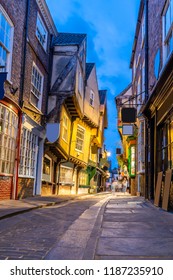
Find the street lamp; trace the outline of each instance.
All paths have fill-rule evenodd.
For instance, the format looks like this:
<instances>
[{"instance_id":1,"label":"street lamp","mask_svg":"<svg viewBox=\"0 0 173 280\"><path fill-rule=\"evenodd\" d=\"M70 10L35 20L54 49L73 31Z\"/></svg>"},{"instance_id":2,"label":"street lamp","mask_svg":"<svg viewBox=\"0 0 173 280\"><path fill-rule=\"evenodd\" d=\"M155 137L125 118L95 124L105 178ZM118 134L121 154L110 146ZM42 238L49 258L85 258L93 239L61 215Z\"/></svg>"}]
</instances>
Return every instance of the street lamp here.
<instances>
[{"instance_id":1,"label":"street lamp","mask_svg":"<svg viewBox=\"0 0 173 280\"><path fill-rule=\"evenodd\" d=\"M107 151L107 157L110 157L111 156L111 152Z\"/></svg>"}]
</instances>

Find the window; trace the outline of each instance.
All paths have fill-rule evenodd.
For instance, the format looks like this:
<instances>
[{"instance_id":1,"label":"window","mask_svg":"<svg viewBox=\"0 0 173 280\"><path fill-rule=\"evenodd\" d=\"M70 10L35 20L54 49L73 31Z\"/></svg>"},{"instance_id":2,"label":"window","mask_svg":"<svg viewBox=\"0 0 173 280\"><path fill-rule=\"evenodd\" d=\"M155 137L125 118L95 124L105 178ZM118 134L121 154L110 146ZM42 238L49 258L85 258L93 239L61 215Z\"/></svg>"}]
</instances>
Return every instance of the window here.
<instances>
[{"instance_id":1,"label":"window","mask_svg":"<svg viewBox=\"0 0 173 280\"><path fill-rule=\"evenodd\" d=\"M1 5L0 6L0 72L8 72L7 78L10 79L11 75L11 68L12 52L13 30L13 26L11 21L3 9Z\"/></svg>"},{"instance_id":2,"label":"window","mask_svg":"<svg viewBox=\"0 0 173 280\"><path fill-rule=\"evenodd\" d=\"M47 43L47 35L48 33L39 14L37 16L36 34L36 35L41 44L46 51Z\"/></svg>"},{"instance_id":3,"label":"window","mask_svg":"<svg viewBox=\"0 0 173 280\"><path fill-rule=\"evenodd\" d=\"M93 108L94 106L94 93L91 89L90 91L90 104Z\"/></svg>"},{"instance_id":4,"label":"window","mask_svg":"<svg viewBox=\"0 0 173 280\"><path fill-rule=\"evenodd\" d=\"M141 28L142 36L142 45L143 45L145 37L145 15L143 15L142 24Z\"/></svg>"},{"instance_id":5,"label":"window","mask_svg":"<svg viewBox=\"0 0 173 280\"><path fill-rule=\"evenodd\" d=\"M44 157L43 164L43 172L42 179L46 181L51 182L51 164L52 162L51 157L50 159L47 155Z\"/></svg>"},{"instance_id":6,"label":"window","mask_svg":"<svg viewBox=\"0 0 173 280\"><path fill-rule=\"evenodd\" d=\"M42 94L43 88L43 76L41 72L35 64L33 63L32 71L31 84L31 103L39 109L41 109Z\"/></svg>"},{"instance_id":7,"label":"window","mask_svg":"<svg viewBox=\"0 0 173 280\"><path fill-rule=\"evenodd\" d=\"M73 184L73 169L68 167L61 166L60 169L60 184L62 185L69 184Z\"/></svg>"},{"instance_id":8,"label":"window","mask_svg":"<svg viewBox=\"0 0 173 280\"><path fill-rule=\"evenodd\" d=\"M163 18L163 29L164 47L164 59L166 59L173 50L173 0L168 0L167 3L166 7L164 11Z\"/></svg>"},{"instance_id":9,"label":"window","mask_svg":"<svg viewBox=\"0 0 173 280\"><path fill-rule=\"evenodd\" d=\"M35 176L36 158L37 149L38 137L29 130L28 129L24 127L22 131L21 144L20 164L19 171L19 175L30 176L28 177L33 177Z\"/></svg>"},{"instance_id":10,"label":"window","mask_svg":"<svg viewBox=\"0 0 173 280\"><path fill-rule=\"evenodd\" d=\"M0 173L11 174L13 174L14 164L16 145L17 130L18 124L18 119L17 115L6 107L4 105L0 104Z\"/></svg>"},{"instance_id":11,"label":"window","mask_svg":"<svg viewBox=\"0 0 173 280\"><path fill-rule=\"evenodd\" d=\"M77 129L76 144L76 149L80 151L83 151L84 137L85 130L81 127L78 125Z\"/></svg>"},{"instance_id":12,"label":"window","mask_svg":"<svg viewBox=\"0 0 173 280\"><path fill-rule=\"evenodd\" d=\"M141 107L141 79L139 76L137 87L137 111L138 113Z\"/></svg>"},{"instance_id":13,"label":"window","mask_svg":"<svg viewBox=\"0 0 173 280\"><path fill-rule=\"evenodd\" d=\"M66 115L64 113L63 120L63 126L62 139L66 141L67 143L68 139L68 119Z\"/></svg>"},{"instance_id":14,"label":"window","mask_svg":"<svg viewBox=\"0 0 173 280\"><path fill-rule=\"evenodd\" d=\"M83 96L83 79L81 71L79 71L78 82L78 91L81 96Z\"/></svg>"},{"instance_id":15,"label":"window","mask_svg":"<svg viewBox=\"0 0 173 280\"><path fill-rule=\"evenodd\" d=\"M133 81L135 79L136 73L136 58L134 58L133 67Z\"/></svg>"},{"instance_id":16,"label":"window","mask_svg":"<svg viewBox=\"0 0 173 280\"><path fill-rule=\"evenodd\" d=\"M87 183L87 179L88 175L85 171L81 171L79 174L79 185L86 185Z\"/></svg>"},{"instance_id":17,"label":"window","mask_svg":"<svg viewBox=\"0 0 173 280\"><path fill-rule=\"evenodd\" d=\"M145 99L145 61L142 66L142 103Z\"/></svg>"}]
</instances>

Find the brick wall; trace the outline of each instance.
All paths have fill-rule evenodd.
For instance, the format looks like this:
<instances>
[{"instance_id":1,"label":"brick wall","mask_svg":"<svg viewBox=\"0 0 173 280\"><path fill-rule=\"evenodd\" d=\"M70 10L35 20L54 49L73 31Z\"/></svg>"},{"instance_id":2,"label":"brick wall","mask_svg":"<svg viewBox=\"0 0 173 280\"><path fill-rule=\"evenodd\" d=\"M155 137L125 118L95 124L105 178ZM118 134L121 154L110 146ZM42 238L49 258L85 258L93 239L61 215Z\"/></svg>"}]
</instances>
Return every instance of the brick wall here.
<instances>
[{"instance_id":1,"label":"brick wall","mask_svg":"<svg viewBox=\"0 0 173 280\"><path fill-rule=\"evenodd\" d=\"M12 178L14 177L0 176L0 200L7 199L11 199L12 193Z\"/></svg>"},{"instance_id":2,"label":"brick wall","mask_svg":"<svg viewBox=\"0 0 173 280\"><path fill-rule=\"evenodd\" d=\"M149 1L149 12L148 16L149 20L148 24L149 26L149 75L148 73L149 81L149 88L153 86L155 84L156 80L154 73L154 64L155 56L159 48L160 48L161 54L161 67L162 65L162 12L164 5L166 1L164 0L151 0L153 1Z\"/></svg>"},{"instance_id":3,"label":"brick wall","mask_svg":"<svg viewBox=\"0 0 173 280\"><path fill-rule=\"evenodd\" d=\"M19 199L28 197L32 197L33 195L34 183L34 179L28 178L20 178L19 176L18 185L18 193L17 198Z\"/></svg>"},{"instance_id":4,"label":"brick wall","mask_svg":"<svg viewBox=\"0 0 173 280\"><path fill-rule=\"evenodd\" d=\"M14 88L18 88L18 89L15 95L12 95L8 89L6 92L7 96L13 100L18 103L19 94L20 90L21 68L21 66L23 57L22 53L23 39L24 25L25 13L26 5L26 1L18 0L15 1L1 0L1 4L4 9L11 20L14 26L13 46L12 53L12 66L11 79L10 79Z\"/></svg>"}]
</instances>

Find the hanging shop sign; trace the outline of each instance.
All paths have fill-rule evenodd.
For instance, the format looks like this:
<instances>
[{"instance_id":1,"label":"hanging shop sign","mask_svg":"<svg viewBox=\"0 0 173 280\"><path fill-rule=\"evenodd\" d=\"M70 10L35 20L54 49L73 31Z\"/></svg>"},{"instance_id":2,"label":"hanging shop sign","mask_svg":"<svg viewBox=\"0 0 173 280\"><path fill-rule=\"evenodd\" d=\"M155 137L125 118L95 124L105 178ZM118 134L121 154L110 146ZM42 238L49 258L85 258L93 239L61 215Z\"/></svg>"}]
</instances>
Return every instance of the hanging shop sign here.
<instances>
[{"instance_id":1,"label":"hanging shop sign","mask_svg":"<svg viewBox=\"0 0 173 280\"><path fill-rule=\"evenodd\" d=\"M135 146L131 146L130 149L130 175L131 177L135 177L136 173L135 164L136 166L136 148Z\"/></svg>"},{"instance_id":2,"label":"hanging shop sign","mask_svg":"<svg viewBox=\"0 0 173 280\"><path fill-rule=\"evenodd\" d=\"M58 140L60 133L60 124L58 123L47 123L46 128L46 136L49 142L53 143Z\"/></svg>"},{"instance_id":3,"label":"hanging shop sign","mask_svg":"<svg viewBox=\"0 0 173 280\"><path fill-rule=\"evenodd\" d=\"M122 128L122 135L133 135L134 133L134 126L132 125L123 125Z\"/></svg>"},{"instance_id":4,"label":"hanging shop sign","mask_svg":"<svg viewBox=\"0 0 173 280\"><path fill-rule=\"evenodd\" d=\"M136 108L130 107L124 107L124 109L123 107L121 111L122 117L122 122L125 123L135 123L136 121Z\"/></svg>"},{"instance_id":5,"label":"hanging shop sign","mask_svg":"<svg viewBox=\"0 0 173 280\"><path fill-rule=\"evenodd\" d=\"M116 154L121 154L121 148L116 148Z\"/></svg>"}]
</instances>

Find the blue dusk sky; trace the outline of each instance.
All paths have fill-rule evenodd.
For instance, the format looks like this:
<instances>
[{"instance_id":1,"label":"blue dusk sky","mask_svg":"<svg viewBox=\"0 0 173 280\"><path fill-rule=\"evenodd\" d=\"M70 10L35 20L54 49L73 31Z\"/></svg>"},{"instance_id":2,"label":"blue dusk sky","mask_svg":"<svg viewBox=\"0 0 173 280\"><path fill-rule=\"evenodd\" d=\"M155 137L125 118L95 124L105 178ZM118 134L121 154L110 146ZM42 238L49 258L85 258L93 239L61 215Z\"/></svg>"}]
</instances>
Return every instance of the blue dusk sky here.
<instances>
[{"instance_id":1,"label":"blue dusk sky","mask_svg":"<svg viewBox=\"0 0 173 280\"><path fill-rule=\"evenodd\" d=\"M105 139L106 149L111 152L112 167L117 166L116 157L116 148L121 147L121 143L117 128L117 114L114 99L122 90L126 88L131 81L131 69L129 68L130 60L134 38L137 18L140 0L46 0L48 6L58 31L60 32L81 33L87 33L87 62L92 62L96 64L98 83L99 90L107 89L108 123L108 127L105 131Z\"/></svg>"}]
</instances>

